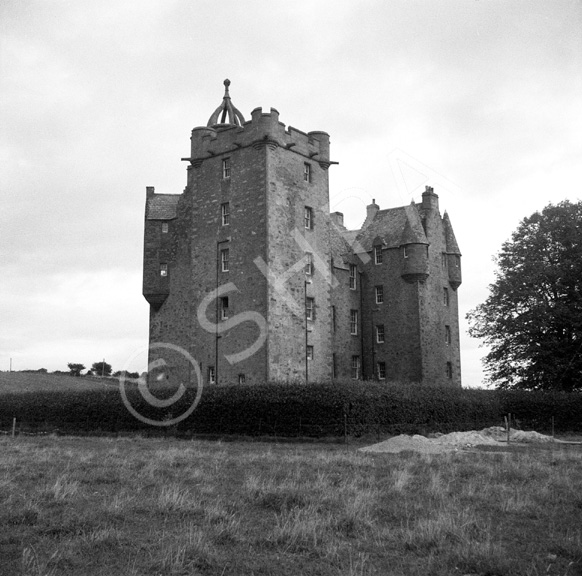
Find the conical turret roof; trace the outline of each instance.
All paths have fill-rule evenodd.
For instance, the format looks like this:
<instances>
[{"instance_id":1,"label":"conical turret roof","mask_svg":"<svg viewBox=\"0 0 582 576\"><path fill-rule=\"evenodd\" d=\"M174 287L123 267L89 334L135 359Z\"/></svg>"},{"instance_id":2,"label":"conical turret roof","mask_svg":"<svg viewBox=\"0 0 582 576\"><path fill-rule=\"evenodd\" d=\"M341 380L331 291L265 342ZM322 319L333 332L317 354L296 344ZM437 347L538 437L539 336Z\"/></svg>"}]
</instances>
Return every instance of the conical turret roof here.
<instances>
[{"instance_id":1,"label":"conical turret roof","mask_svg":"<svg viewBox=\"0 0 582 576\"><path fill-rule=\"evenodd\" d=\"M461 255L461 253L455 237L448 213L445 211L443 218L443 225L445 234L446 248L447 253Z\"/></svg>"}]
</instances>

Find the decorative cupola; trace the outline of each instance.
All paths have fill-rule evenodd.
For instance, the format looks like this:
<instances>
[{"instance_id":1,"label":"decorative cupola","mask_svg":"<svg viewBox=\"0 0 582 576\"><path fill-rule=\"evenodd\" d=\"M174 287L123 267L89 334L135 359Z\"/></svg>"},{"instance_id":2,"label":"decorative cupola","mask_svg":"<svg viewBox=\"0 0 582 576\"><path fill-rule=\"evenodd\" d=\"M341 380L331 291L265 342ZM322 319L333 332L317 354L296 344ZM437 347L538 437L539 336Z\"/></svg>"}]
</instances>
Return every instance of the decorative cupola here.
<instances>
[{"instance_id":1,"label":"decorative cupola","mask_svg":"<svg viewBox=\"0 0 582 576\"><path fill-rule=\"evenodd\" d=\"M229 93L230 79L224 79L225 92L222 103L220 105L214 112L208 121L207 126L216 129L224 128L234 126L241 126L246 121L240 111L232 104Z\"/></svg>"},{"instance_id":2,"label":"decorative cupola","mask_svg":"<svg viewBox=\"0 0 582 576\"><path fill-rule=\"evenodd\" d=\"M458 288L462 282L461 261L461 253L455 237L448 213L445 211L442 219L445 238L447 265L448 269L449 283L454 290Z\"/></svg>"},{"instance_id":3,"label":"decorative cupola","mask_svg":"<svg viewBox=\"0 0 582 576\"><path fill-rule=\"evenodd\" d=\"M400 240L400 246L402 253L403 263L401 276L407 283L424 282L429 275L428 256L428 242L417 210L414 204L405 208L406 220Z\"/></svg>"}]
</instances>

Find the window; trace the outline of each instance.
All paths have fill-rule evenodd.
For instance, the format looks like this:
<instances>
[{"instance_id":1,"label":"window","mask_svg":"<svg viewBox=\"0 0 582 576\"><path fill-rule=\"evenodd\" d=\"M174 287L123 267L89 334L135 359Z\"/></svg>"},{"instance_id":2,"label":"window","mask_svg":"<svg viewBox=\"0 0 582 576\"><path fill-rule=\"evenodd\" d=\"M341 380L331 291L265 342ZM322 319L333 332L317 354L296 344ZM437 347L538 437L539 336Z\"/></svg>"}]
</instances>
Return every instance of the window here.
<instances>
[{"instance_id":1,"label":"window","mask_svg":"<svg viewBox=\"0 0 582 576\"><path fill-rule=\"evenodd\" d=\"M311 207L306 206L304 212L304 221L305 229L313 229L313 211Z\"/></svg>"},{"instance_id":2,"label":"window","mask_svg":"<svg viewBox=\"0 0 582 576\"><path fill-rule=\"evenodd\" d=\"M304 181L309 182L311 182L311 165L308 163L304 163L304 171L303 173Z\"/></svg>"},{"instance_id":3,"label":"window","mask_svg":"<svg viewBox=\"0 0 582 576\"><path fill-rule=\"evenodd\" d=\"M305 274L309 276L313 275L313 257L312 253L306 252L305 255L306 255L306 259Z\"/></svg>"},{"instance_id":4,"label":"window","mask_svg":"<svg viewBox=\"0 0 582 576\"><path fill-rule=\"evenodd\" d=\"M376 328L376 339L377 343L384 343L385 339L385 334L384 325L377 325Z\"/></svg>"},{"instance_id":5,"label":"window","mask_svg":"<svg viewBox=\"0 0 582 576\"><path fill-rule=\"evenodd\" d=\"M242 374L242 373L238 375L238 383L240 384L244 384L246 380L245 374Z\"/></svg>"},{"instance_id":6,"label":"window","mask_svg":"<svg viewBox=\"0 0 582 576\"><path fill-rule=\"evenodd\" d=\"M446 370L447 378L452 379L453 373L452 363L451 362L447 362L446 365Z\"/></svg>"},{"instance_id":7,"label":"window","mask_svg":"<svg viewBox=\"0 0 582 576\"><path fill-rule=\"evenodd\" d=\"M337 376L336 358L336 354L334 353L332 353L332 378L336 378Z\"/></svg>"},{"instance_id":8,"label":"window","mask_svg":"<svg viewBox=\"0 0 582 576\"><path fill-rule=\"evenodd\" d=\"M350 313L350 334L353 335L357 335L358 331L358 311L356 310L351 310Z\"/></svg>"},{"instance_id":9,"label":"window","mask_svg":"<svg viewBox=\"0 0 582 576\"><path fill-rule=\"evenodd\" d=\"M313 360L314 356L314 349L312 345L308 345L306 349L306 354L307 360Z\"/></svg>"},{"instance_id":10,"label":"window","mask_svg":"<svg viewBox=\"0 0 582 576\"><path fill-rule=\"evenodd\" d=\"M334 333L336 330L336 307L334 306L332 306L332 327Z\"/></svg>"},{"instance_id":11,"label":"window","mask_svg":"<svg viewBox=\"0 0 582 576\"><path fill-rule=\"evenodd\" d=\"M375 287L375 300L376 304L380 304L383 303L383 285L380 285Z\"/></svg>"},{"instance_id":12,"label":"window","mask_svg":"<svg viewBox=\"0 0 582 576\"><path fill-rule=\"evenodd\" d=\"M441 256L441 263L442 269L447 269L447 255L446 253L442 253Z\"/></svg>"},{"instance_id":13,"label":"window","mask_svg":"<svg viewBox=\"0 0 582 576\"><path fill-rule=\"evenodd\" d=\"M165 277L168 275L168 268L167 264L160 264L160 276Z\"/></svg>"},{"instance_id":14,"label":"window","mask_svg":"<svg viewBox=\"0 0 582 576\"><path fill-rule=\"evenodd\" d=\"M207 380L209 384L214 384L215 382L215 370L214 366L209 366L208 369L208 376Z\"/></svg>"},{"instance_id":15,"label":"window","mask_svg":"<svg viewBox=\"0 0 582 576\"><path fill-rule=\"evenodd\" d=\"M377 365L377 369L378 379L381 380L385 380L386 378L386 363L384 362L378 362Z\"/></svg>"},{"instance_id":16,"label":"window","mask_svg":"<svg viewBox=\"0 0 582 576\"><path fill-rule=\"evenodd\" d=\"M408 256L407 246L404 246L403 249L403 256L405 259L409 257Z\"/></svg>"},{"instance_id":17,"label":"window","mask_svg":"<svg viewBox=\"0 0 582 576\"><path fill-rule=\"evenodd\" d=\"M382 247L380 246L374 246L374 261L376 265L383 263L382 262Z\"/></svg>"},{"instance_id":18,"label":"window","mask_svg":"<svg viewBox=\"0 0 582 576\"><path fill-rule=\"evenodd\" d=\"M224 320L228 318L229 298L227 297L221 297L220 300L220 320Z\"/></svg>"},{"instance_id":19,"label":"window","mask_svg":"<svg viewBox=\"0 0 582 576\"><path fill-rule=\"evenodd\" d=\"M224 226L229 225L230 217L229 201L221 204L221 222L222 226Z\"/></svg>"},{"instance_id":20,"label":"window","mask_svg":"<svg viewBox=\"0 0 582 576\"><path fill-rule=\"evenodd\" d=\"M306 298L306 319L309 320L314 320L314 298L310 297Z\"/></svg>"},{"instance_id":21,"label":"window","mask_svg":"<svg viewBox=\"0 0 582 576\"><path fill-rule=\"evenodd\" d=\"M456 255L454 257L455 267L459 268L460 266L460 256Z\"/></svg>"},{"instance_id":22,"label":"window","mask_svg":"<svg viewBox=\"0 0 582 576\"><path fill-rule=\"evenodd\" d=\"M221 270L224 272L229 271L229 249L222 249L220 253L221 255Z\"/></svg>"},{"instance_id":23,"label":"window","mask_svg":"<svg viewBox=\"0 0 582 576\"><path fill-rule=\"evenodd\" d=\"M351 368L351 373L352 379L359 379L360 377L360 357L356 355L354 355L353 357L352 355Z\"/></svg>"},{"instance_id":24,"label":"window","mask_svg":"<svg viewBox=\"0 0 582 576\"><path fill-rule=\"evenodd\" d=\"M449 293L448 288L444 287L443 290L443 305L447 307L449 306Z\"/></svg>"},{"instance_id":25,"label":"window","mask_svg":"<svg viewBox=\"0 0 582 576\"><path fill-rule=\"evenodd\" d=\"M349 283L350 289L355 290L356 290L357 285L356 284L356 275L357 269L356 265L350 264L349 267Z\"/></svg>"},{"instance_id":26,"label":"window","mask_svg":"<svg viewBox=\"0 0 582 576\"><path fill-rule=\"evenodd\" d=\"M161 230L164 234L169 232L169 223L163 221Z\"/></svg>"},{"instance_id":27,"label":"window","mask_svg":"<svg viewBox=\"0 0 582 576\"><path fill-rule=\"evenodd\" d=\"M446 325L445 328L445 343L448 345L452 344L451 343L451 331L450 326Z\"/></svg>"},{"instance_id":28,"label":"window","mask_svg":"<svg viewBox=\"0 0 582 576\"><path fill-rule=\"evenodd\" d=\"M231 169L230 158L226 158L222 160L222 175L223 179L229 179L231 175Z\"/></svg>"}]
</instances>

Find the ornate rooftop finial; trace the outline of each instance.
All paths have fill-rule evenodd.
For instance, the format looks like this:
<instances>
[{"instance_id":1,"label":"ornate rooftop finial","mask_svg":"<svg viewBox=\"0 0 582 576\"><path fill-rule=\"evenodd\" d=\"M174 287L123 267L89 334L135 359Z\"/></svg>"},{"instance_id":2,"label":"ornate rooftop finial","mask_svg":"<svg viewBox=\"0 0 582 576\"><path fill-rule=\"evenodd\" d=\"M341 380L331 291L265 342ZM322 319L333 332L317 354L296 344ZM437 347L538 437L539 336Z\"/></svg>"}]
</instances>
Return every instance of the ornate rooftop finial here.
<instances>
[{"instance_id":1,"label":"ornate rooftop finial","mask_svg":"<svg viewBox=\"0 0 582 576\"><path fill-rule=\"evenodd\" d=\"M237 108L232 105L229 93L230 79L224 79L225 93L221 104L212 115L209 120L207 126L214 128L233 125L237 126L241 126L245 121L243 116Z\"/></svg>"}]
</instances>

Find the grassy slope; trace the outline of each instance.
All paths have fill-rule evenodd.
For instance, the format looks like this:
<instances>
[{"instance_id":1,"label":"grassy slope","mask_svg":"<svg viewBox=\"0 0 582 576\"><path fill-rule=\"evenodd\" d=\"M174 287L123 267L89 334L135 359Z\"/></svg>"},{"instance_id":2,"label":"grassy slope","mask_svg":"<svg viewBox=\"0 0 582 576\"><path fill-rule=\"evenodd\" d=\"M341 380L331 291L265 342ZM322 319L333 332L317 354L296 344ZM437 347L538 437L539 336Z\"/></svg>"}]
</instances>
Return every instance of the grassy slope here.
<instances>
[{"instance_id":1,"label":"grassy slope","mask_svg":"<svg viewBox=\"0 0 582 576\"><path fill-rule=\"evenodd\" d=\"M369 455L338 447L173 441L169 440L70 438L0 438L0 574L112 576L164 575L369 575L373 574L416 575L486 574L502 576L582 574L582 454L569 448L501 453L469 453L440 456L400 455Z\"/></svg>"},{"instance_id":2,"label":"grassy slope","mask_svg":"<svg viewBox=\"0 0 582 576\"><path fill-rule=\"evenodd\" d=\"M103 379L96 377L75 377L63 375L30 373L16 372L0 372L0 395L4 393L26 392L58 390L63 391L84 389L83 390L95 389L116 388L119 386L117 379Z\"/></svg>"}]
</instances>

